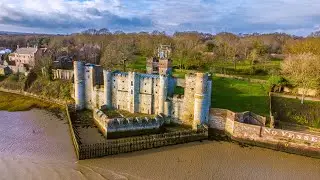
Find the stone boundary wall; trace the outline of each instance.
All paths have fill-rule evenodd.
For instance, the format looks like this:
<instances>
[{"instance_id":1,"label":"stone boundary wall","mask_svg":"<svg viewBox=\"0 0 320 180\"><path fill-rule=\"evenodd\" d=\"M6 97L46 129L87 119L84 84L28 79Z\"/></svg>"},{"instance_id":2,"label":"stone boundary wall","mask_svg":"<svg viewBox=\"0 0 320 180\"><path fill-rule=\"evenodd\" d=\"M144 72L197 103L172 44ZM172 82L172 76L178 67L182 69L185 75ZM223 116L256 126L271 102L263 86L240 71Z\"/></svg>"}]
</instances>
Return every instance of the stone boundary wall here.
<instances>
[{"instance_id":1,"label":"stone boundary wall","mask_svg":"<svg viewBox=\"0 0 320 180\"><path fill-rule=\"evenodd\" d=\"M143 117L141 118L137 117L135 118L108 118L108 116L104 114L101 110L97 109L93 109L93 115L94 121L97 125L99 129L106 138L108 132L117 132L134 131L139 130L156 129L160 128L164 123L165 122L164 118L159 115L154 118Z\"/></svg>"},{"instance_id":2,"label":"stone boundary wall","mask_svg":"<svg viewBox=\"0 0 320 180\"><path fill-rule=\"evenodd\" d=\"M291 95L278 93L270 92L270 96L281 97L286 98L297 99L301 100L301 96ZM316 102L320 101L320 98L312 97L305 97L304 100L313 101L318 101Z\"/></svg>"},{"instance_id":3,"label":"stone boundary wall","mask_svg":"<svg viewBox=\"0 0 320 180\"><path fill-rule=\"evenodd\" d=\"M304 91L304 88L294 88L284 87L283 90L283 92L288 93L296 93L298 95L302 95ZM306 94L306 96L314 96L312 97L319 95L319 91L316 89L307 89Z\"/></svg>"},{"instance_id":4,"label":"stone boundary wall","mask_svg":"<svg viewBox=\"0 0 320 180\"><path fill-rule=\"evenodd\" d=\"M225 134L234 140L251 144L264 147L287 152L292 153L304 155L313 157L320 158L320 136L312 134L298 132L279 129L270 128L262 126L241 123L236 121L236 118L234 118L232 111L221 109L211 109L210 112L209 128L215 129Z\"/></svg>"},{"instance_id":5,"label":"stone boundary wall","mask_svg":"<svg viewBox=\"0 0 320 180\"><path fill-rule=\"evenodd\" d=\"M215 73L214 76L219 77L230 78L235 79L242 80L255 83L267 83L267 80L256 79L243 77L239 76L231 75L223 74Z\"/></svg>"}]
</instances>

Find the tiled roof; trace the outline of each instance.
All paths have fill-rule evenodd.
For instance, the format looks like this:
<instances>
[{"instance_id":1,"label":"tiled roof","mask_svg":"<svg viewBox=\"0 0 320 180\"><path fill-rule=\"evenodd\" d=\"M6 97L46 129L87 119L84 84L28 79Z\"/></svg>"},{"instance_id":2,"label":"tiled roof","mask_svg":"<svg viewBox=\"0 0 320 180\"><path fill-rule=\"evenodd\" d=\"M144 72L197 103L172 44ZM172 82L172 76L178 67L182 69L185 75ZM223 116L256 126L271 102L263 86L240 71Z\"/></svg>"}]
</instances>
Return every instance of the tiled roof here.
<instances>
[{"instance_id":1,"label":"tiled roof","mask_svg":"<svg viewBox=\"0 0 320 180\"><path fill-rule=\"evenodd\" d=\"M13 53L22 54L33 54L37 52L37 48L33 48L27 47L29 48L19 48Z\"/></svg>"}]
</instances>

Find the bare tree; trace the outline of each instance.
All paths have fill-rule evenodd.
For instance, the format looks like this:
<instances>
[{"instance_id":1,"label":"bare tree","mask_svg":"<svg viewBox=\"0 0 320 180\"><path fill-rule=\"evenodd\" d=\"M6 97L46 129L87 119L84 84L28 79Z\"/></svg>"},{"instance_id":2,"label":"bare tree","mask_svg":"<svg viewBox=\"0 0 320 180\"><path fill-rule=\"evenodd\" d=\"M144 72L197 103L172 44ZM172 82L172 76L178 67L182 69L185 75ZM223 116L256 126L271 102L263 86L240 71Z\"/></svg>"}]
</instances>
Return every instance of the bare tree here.
<instances>
[{"instance_id":1,"label":"bare tree","mask_svg":"<svg viewBox=\"0 0 320 180\"><path fill-rule=\"evenodd\" d=\"M308 90L308 89L317 87L319 85L320 75L320 57L317 56L310 53L303 53L305 54L300 54L292 56L287 57L283 62L281 65L282 73L288 77L294 84L295 85L303 89L302 94L301 105L302 103L303 105L305 96Z\"/></svg>"}]
</instances>

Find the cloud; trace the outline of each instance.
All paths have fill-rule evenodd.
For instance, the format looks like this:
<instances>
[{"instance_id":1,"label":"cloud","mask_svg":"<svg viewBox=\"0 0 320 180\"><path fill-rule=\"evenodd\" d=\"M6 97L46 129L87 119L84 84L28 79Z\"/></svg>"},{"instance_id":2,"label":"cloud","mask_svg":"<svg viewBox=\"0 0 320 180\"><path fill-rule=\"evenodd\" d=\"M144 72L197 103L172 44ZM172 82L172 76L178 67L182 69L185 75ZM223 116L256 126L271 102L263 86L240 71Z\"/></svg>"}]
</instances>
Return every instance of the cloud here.
<instances>
[{"instance_id":1,"label":"cloud","mask_svg":"<svg viewBox=\"0 0 320 180\"><path fill-rule=\"evenodd\" d=\"M42 29L49 32L56 31L70 32L88 28L108 28L112 30L135 31L148 31L157 30L170 32L179 31L194 30L214 33L222 31L229 31L237 33L264 32L272 32L276 31L294 33L301 35L305 35L316 29L319 29L320 23L320 0L299 1L295 0L270 0L266 1L248 0L169 0L138 0L134 1L130 0L53 0L1 0L0 5L0 27L15 27L19 29L27 28Z\"/></svg>"},{"instance_id":2,"label":"cloud","mask_svg":"<svg viewBox=\"0 0 320 180\"><path fill-rule=\"evenodd\" d=\"M77 30L91 28L104 28L130 30L138 30L144 28L152 27L152 20L144 17L128 17L117 15L115 12L119 5L118 1L108 1L109 5L107 6L107 2L99 0L91 1L63 1L59 0L51 3L51 1L40 1L36 0L35 6L26 5L30 0L24 0L21 4L17 3L9 4L11 3L0 3L0 25L4 26L8 25L17 27L18 29L24 27L39 29L45 29L48 31L57 30L68 32L71 30Z\"/></svg>"}]
</instances>

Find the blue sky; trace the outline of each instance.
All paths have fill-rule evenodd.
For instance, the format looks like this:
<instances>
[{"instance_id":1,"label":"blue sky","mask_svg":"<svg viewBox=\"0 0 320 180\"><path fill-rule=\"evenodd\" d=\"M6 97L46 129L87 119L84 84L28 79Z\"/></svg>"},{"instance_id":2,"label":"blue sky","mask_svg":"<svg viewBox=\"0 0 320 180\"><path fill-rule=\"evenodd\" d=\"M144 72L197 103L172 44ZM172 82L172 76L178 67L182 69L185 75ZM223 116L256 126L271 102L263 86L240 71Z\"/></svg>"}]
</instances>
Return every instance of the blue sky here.
<instances>
[{"instance_id":1,"label":"blue sky","mask_svg":"<svg viewBox=\"0 0 320 180\"><path fill-rule=\"evenodd\" d=\"M78 32L90 28L107 28L112 31L121 30L126 32L141 31L150 31L157 30L172 33L176 31L198 31L212 33L217 33L223 31L238 33L250 33L257 32L261 33L278 32L284 32L299 35L307 35L312 32L320 29L320 0L270 0L266 1L260 0L159 0L50 0L0 0L0 31L30 32L47 33L67 33Z\"/></svg>"}]
</instances>

